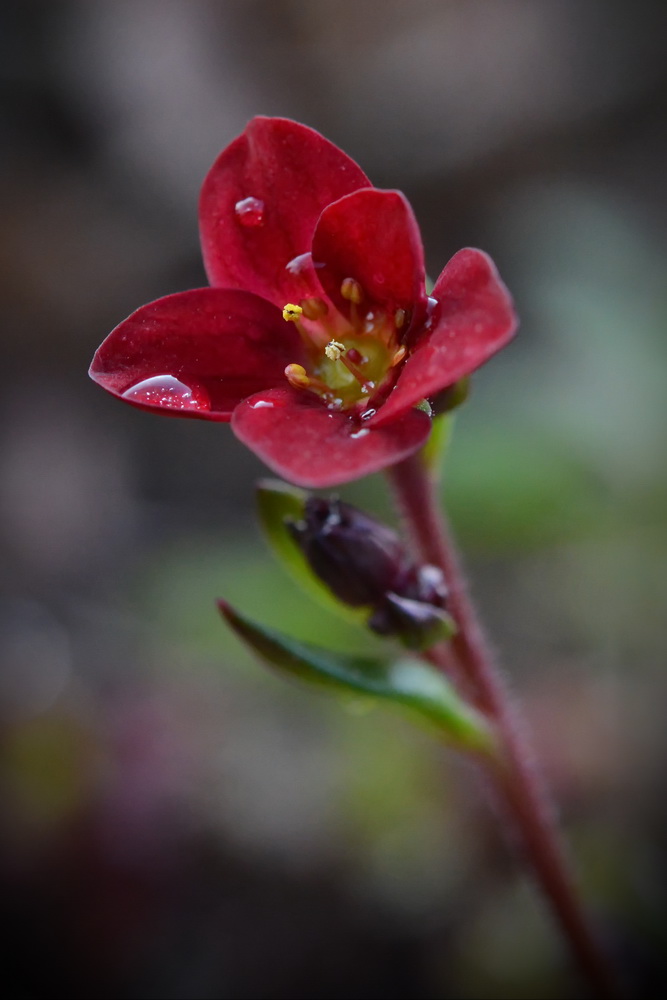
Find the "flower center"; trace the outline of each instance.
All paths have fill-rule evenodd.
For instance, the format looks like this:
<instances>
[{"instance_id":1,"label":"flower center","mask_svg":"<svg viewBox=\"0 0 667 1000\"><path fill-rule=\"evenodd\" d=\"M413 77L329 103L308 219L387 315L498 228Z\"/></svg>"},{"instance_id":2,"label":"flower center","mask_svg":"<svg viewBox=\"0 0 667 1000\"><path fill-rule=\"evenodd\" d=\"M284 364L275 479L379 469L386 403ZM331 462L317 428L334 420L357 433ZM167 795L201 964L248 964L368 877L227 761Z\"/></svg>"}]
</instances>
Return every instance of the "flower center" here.
<instances>
[{"instance_id":1,"label":"flower center","mask_svg":"<svg viewBox=\"0 0 667 1000\"><path fill-rule=\"evenodd\" d=\"M347 277L341 287L341 295L351 303L349 320L337 313L332 317L324 300L317 298L303 299L300 304L287 303L283 310L283 318L296 325L306 350L306 367L300 364L289 364L285 370L286 378L293 388L310 391L319 396L330 409L349 409L359 406L367 407L369 401L388 381L393 369L405 358L406 350L400 343L400 331L405 324L406 314L400 309L392 316L377 310L362 310L363 291L356 281Z\"/></svg>"}]
</instances>

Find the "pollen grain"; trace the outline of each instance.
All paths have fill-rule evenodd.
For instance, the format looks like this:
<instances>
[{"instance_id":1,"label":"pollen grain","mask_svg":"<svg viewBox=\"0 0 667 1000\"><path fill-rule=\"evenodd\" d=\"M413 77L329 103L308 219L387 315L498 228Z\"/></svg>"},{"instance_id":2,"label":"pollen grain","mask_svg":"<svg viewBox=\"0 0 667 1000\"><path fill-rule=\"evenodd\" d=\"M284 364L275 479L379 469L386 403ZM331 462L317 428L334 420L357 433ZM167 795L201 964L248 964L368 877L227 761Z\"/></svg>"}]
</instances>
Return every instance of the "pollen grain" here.
<instances>
[{"instance_id":1,"label":"pollen grain","mask_svg":"<svg viewBox=\"0 0 667 1000\"><path fill-rule=\"evenodd\" d=\"M284 320L290 322L297 322L303 313L303 310L301 306L293 303L289 303L284 306L282 313Z\"/></svg>"}]
</instances>

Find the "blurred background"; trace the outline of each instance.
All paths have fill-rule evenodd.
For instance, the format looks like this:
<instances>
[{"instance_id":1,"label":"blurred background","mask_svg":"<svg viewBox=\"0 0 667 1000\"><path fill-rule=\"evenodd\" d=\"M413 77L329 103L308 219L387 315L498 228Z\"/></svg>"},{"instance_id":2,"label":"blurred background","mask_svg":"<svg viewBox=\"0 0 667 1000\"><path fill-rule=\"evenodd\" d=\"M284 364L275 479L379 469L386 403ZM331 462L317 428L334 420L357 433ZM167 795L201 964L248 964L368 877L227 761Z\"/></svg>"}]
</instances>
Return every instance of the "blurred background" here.
<instances>
[{"instance_id":1,"label":"blurred background","mask_svg":"<svg viewBox=\"0 0 667 1000\"><path fill-rule=\"evenodd\" d=\"M377 185L404 189L422 225L431 275L463 244L489 250L515 296L523 324L519 338L474 379L473 400L460 414L444 489L478 599L560 805L564 825L597 925L638 993L664 985L665 695L667 515L666 418L667 8L661 4L565 0L219 0L14 0L0 10L0 278L4 383L0 397L0 789L0 905L5 925L4 985L9 996L131 998L556 998L585 996L543 908L508 852L484 796L463 766L400 717L378 710L364 715L271 676L243 650L218 619L213 600L221 594L257 619L340 649L367 649L369 641L303 600L265 550L254 522L251 490L263 469L222 424L162 419L121 406L85 376L93 351L111 328L144 301L205 283L198 247L197 196L211 161L255 113L292 117L314 126L356 158ZM344 497L391 518L382 481L374 479L343 490Z\"/></svg>"}]
</instances>

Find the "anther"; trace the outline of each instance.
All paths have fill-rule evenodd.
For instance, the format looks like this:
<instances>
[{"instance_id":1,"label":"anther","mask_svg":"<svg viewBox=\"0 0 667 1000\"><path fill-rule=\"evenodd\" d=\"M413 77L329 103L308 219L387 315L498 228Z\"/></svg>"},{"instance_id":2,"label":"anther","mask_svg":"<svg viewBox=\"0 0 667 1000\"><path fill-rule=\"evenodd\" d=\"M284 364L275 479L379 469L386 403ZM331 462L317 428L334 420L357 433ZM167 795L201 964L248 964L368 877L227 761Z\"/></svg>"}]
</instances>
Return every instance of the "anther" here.
<instances>
[{"instance_id":1,"label":"anther","mask_svg":"<svg viewBox=\"0 0 667 1000\"><path fill-rule=\"evenodd\" d=\"M397 329L400 329L404 324L406 316L406 313L404 309L398 309L395 314L395 325Z\"/></svg>"},{"instance_id":2,"label":"anther","mask_svg":"<svg viewBox=\"0 0 667 1000\"><path fill-rule=\"evenodd\" d=\"M406 350L405 346L401 346L395 353L391 361L390 367L394 367L400 363L404 358L406 354Z\"/></svg>"},{"instance_id":3,"label":"anther","mask_svg":"<svg viewBox=\"0 0 667 1000\"><path fill-rule=\"evenodd\" d=\"M334 361L340 360L346 349L344 343L333 340L327 344L325 348L325 353L328 359Z\"/></svg>"},{"instance_id":4,"label":"anther","mask_svg":"<svg viewBox=\"0 0 667 1000\"><path fill-rule=\"evenodd\" d=\"M299 305L289 303L284 306L282 314L285 321L297 322L303 313L303 308Z\"/></svg>"},{"instance_id":5,"label":"anther","mask_svg":"<svg viewBox=\"0 0 667 1000\"><path fill-rule=\"evenodd\" d=\"M293 388L300 389L309 389L317 392L326 397L330 396L330 387L320 379L308 375L304 367L298 364L294 363L289 365L285 368L284 373L289 383Z\"/></svg>"},{"instance_id":6,"label":"anther","mask_svg":"<svg viewBox=\"0 0 667 1000\"><path fill-rule=\"evenodd\" d=\"M284 373L288 381L294 388L305 389L309 387L311 382L304 367L298 364L290 364L285 368Z\"/></svg>"},{"instance_id":7,"label":"anther","mask_svg":"<svg viewBox=\"0 0 667 1000\"><path fill-rule=\"evenodd\" d=\"M323 299L316 297L310 297L301 301L301 309L305 317L310 320L315 320L319 319L328 313L328 307L326 303Z\"/></svg>"},{"instance_id":8,"label":"anther","mask_svg":"<svg viewBox=\"0 0 667 1000\"><path fill-rule=\"evenodd\" d=\"M342 283L340 291L343 298L359 306L363 298L363 291L361 286L355 279L347 277Z\"/></svg>"}]
</instances>

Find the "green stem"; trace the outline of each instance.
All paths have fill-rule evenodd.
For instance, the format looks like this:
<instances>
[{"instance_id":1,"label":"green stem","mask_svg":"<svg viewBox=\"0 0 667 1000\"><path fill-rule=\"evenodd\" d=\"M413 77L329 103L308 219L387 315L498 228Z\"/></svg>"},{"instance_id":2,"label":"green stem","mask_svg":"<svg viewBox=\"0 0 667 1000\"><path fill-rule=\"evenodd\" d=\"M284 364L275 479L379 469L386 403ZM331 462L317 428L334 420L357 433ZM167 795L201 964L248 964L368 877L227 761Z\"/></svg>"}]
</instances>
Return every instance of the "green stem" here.
<instances>
[{"instance_id":1,"label":"green stem","mask_svg":"<svg viewBox=\"0 0 667 1000\"><path fill-rule=\"evenodd\" d=\"M388 476L419 557L443 570L449 589L449 609L460 629L451 642L451 647L478 705L496 724L503 750L501 762L488 765L496 788L520 835L524 853L582 972L597 996L609 1000L619 996L613 975L588 922L568 864L561 847L551 807L526 739L517 722L513 706L495 664L473 604L469 596L455 545L438 501L435 488L421 455L417 454L389 469Z\"/></svg>"}]
</instances>

